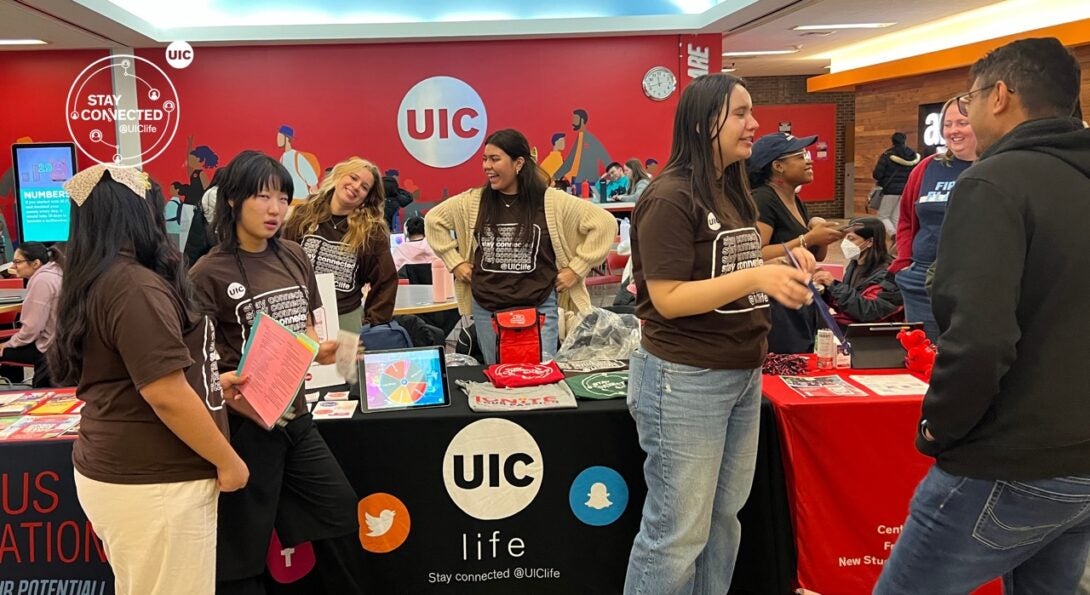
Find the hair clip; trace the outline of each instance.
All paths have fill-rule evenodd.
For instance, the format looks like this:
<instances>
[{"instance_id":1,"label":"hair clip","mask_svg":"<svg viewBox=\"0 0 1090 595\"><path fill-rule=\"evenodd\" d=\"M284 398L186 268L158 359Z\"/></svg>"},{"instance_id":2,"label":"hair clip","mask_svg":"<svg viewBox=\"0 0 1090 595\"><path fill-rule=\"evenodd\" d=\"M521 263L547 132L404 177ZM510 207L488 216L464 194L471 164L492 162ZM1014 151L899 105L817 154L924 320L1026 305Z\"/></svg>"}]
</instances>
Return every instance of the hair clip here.
<instances>
[{"instance_id":1,"label":"hair clip","mask_svg":"<svg viewBox=\"0 0 1090 595\"><path fill-rule=\"evenodd\" d=\"M147 174L131 167L117 167L98 164L80 172L62 185L79 208L84 204L93 190L101 180L104 173L109 172L111 179L124 185L143 199L151 186Z\"/></svg>"}]
</instances>

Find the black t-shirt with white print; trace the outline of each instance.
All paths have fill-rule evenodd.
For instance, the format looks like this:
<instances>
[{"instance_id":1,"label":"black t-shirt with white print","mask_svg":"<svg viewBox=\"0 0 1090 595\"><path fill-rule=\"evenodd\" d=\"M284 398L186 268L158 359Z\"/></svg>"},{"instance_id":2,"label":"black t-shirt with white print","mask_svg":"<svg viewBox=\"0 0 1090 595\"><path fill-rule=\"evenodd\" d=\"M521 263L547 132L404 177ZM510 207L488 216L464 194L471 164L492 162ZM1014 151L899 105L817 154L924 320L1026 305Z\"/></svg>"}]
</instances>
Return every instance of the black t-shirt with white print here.
<instances>
[{"instance_id":1,"label":"black t-shirt with white print","mask_svg":"<svg viewBox=\"0 0 1090 595\"><path fill-rule=\"evenodd\" d=\"M766 353L766 336L770 326L768 310L770 300L764 293L754 292L705 314L667 319L656 310L647 290L647 280L693 281L707 279L762 265L760 236L755 226L739 226L723 221L694 201L689 180L677 175L663 175L641 198L634 211L631 232L633 272L637 287L637 316L644 320L642 347L651 354L667 361L704 368L727 369L747 369L761 367Z\"/></svg>"},{"instance_id":2,"label":"black t-shirt with white print","mask_svg":"<svg viewBox=\"0 0 1090 595\"><path fill-rule=\"evenodd\" d=\"M554 289L557 272L556 259L543 208L534 213L532 230L525 242L519 239L520 227L526 221L529 204L511 195L502 195L505 202L496 211L495 230L489 225L482 225L479 232L475 232L476 250L474 255L472 289L473 297L482 308L493 311L516 307L532 307L540 305Z\"/></svg>"},{"instance_id":3,"label":"black t-shirt with white print","mask_svg":"<svg viewBox=\"0 0 1090 595\"><path fill-rule=\"evenodd\" d=\"M262 253L252 253L241 250L236 253L217 246L193 266L190 273L199 300L213 312L216 328L216 347L220 357L219 368L226 371L237 370L242 351L258 312L264 312L294 332L303 334L313 318L312 312L322 307L313 272L305 254L299 244L281 239L275 249L272 244ZM307 412L302 385L294 403L294 414L299 415Z\"/></svg>"}]
</instances>

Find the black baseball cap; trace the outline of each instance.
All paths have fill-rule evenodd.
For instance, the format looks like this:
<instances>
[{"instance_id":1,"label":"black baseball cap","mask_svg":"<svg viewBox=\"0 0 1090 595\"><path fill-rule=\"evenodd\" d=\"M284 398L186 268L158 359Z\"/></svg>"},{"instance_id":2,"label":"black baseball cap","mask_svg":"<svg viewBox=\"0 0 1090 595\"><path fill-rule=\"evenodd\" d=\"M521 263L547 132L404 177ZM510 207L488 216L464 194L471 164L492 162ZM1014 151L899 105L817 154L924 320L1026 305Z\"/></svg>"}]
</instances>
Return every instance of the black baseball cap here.
<instances>
[{"instance_id":1,"label":"black baseball cap","mask_svg":"<svg viewBox=\"0 0 1090 595\"><path fill-rule=\"evenodd\" d=\"M795 153L815 143L818 139L817 135L802 137L795 137L788 133L778 132L763 136L754 143L751 156L747 162L747 169L751 174L762 170L773 161L783 156Z\"/></svg>"}]
</instances>

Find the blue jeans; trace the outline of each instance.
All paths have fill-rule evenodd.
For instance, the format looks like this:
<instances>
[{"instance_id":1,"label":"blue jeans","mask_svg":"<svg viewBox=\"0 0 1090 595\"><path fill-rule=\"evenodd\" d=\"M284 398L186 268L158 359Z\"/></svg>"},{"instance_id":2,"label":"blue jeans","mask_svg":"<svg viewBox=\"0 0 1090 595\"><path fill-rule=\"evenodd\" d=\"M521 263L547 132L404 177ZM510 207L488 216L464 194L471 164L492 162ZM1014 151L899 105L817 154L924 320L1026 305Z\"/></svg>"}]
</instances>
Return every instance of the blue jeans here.
<instances>
[{"instance_id":1,"label":"blue jeans","mask_svg":"<svg viewBox=\"0 0 1090 595\"><path fill-rule=\"evenodd\" d=\"M545 324L541 331L542 352L541 361L553 360L558 348L559 334L557 295L554 290L536 310L545 316ZM477 338L479 342L485 365L491 365L497 363L496 345L496 334L492 326L492 312L481 307L472 297L472 314Z\"/></svg>"},{"instance_id":2,"label":"blue jeans","mask_svg":"<svg viewBox=\"0 0 1090 595\"><path fill-rule=\"evenodd\" d=\"M939 331L937 323L932 311L930 297L925 288L925 276L929 264L913 262L910 266L896 273L895 280L901 292L905 310L905 318L907 322L922 322L927 336L933 343L937 342Z\"/></svg>"},{"instance_id":3,"label":"blue jeans","mask_svg":"<svg viewBox=\"0 0 1090 595\"><path fill-rule=\"evenodd\" d=\"M726 594L729 588L742 532L736 515L748 498L754 473L759 427L761 384L760 370L720 370L704 369L664 361L640 349L631 355L628 406L636 423L641 447L647 454L643 469L648 490L639 531L630 554L624 594Z\"/></svg>"},{"instance_id":4,"label":"blue jeans","mask_svg":"<svg viewBox=\"0 0 1090 595\"><path fill-rule=\"evenodd\" d=\"M1090 548L1090 476L1057 478L1031 481L1003 481L981 480L951 475L934 465L918 487L911 504L908 519L874 590L875 595L915 593L962 595L1002 575L1005 595L1074 593L1084 569Z\"/></svg>"}]
</instances>

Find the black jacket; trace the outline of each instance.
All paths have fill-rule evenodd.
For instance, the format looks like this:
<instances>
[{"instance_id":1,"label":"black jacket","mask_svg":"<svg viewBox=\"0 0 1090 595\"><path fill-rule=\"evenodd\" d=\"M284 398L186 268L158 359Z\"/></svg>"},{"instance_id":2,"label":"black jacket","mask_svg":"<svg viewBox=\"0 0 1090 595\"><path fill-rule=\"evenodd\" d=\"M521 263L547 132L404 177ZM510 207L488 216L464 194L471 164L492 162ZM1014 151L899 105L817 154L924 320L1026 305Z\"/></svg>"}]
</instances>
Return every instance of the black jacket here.
<instances>
[{"instance_id":1,"label":"black jacket","mask_svg":"<svg viewBox=\"0 0 1090 595\"><path fill-rule=\"evenodd\" d=\"M916 152L904 145L894 145L882 154L872 172L872 176L878 185L882 186L884 195L901 195L911 170L920 162L921 157Z\"/></svg>"},{"instance_id":2,"label":"black jacket","mask_svg":"<svg viewBox=\"0 0 1090 595\"><path fill-rule=\"evenodd\" d=\"M858 263L854 260L850 261L846 267L843 282L835 281L827 289L827 297L828 305L837 311L837 322L843 324L877 322L887 320L903 308L903 299L892 274L887 271L893 257L887 257L885 261L868 272L858 270Z\"/></svg>"},{"instance_id":3,"label":"black jacket","mask_svg":"<svg viewBox=\"0 0 1090 595\"><path fill-rule=\"evenodd\" d=\"M923 418L935 441L916 438L920 452L936 457L940 467L950 473L984 479L1025 480L1090 474L1090 378L1087 374L1090 336L1090 237L1085 224L1090 204L1090 131L1072 118L1045 118L1022 123L992 145L975 164L961 175L949 199L942 232L932 295L932 307L940 329L939 354L923 409Z\"/></svg>"}]
</instances>

